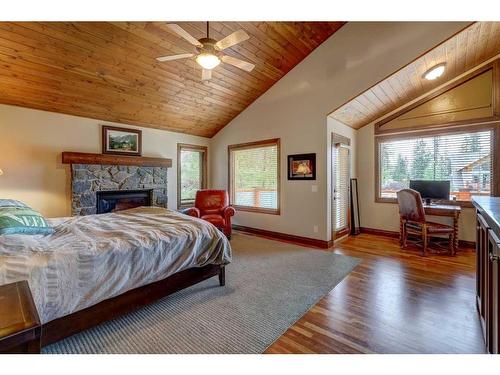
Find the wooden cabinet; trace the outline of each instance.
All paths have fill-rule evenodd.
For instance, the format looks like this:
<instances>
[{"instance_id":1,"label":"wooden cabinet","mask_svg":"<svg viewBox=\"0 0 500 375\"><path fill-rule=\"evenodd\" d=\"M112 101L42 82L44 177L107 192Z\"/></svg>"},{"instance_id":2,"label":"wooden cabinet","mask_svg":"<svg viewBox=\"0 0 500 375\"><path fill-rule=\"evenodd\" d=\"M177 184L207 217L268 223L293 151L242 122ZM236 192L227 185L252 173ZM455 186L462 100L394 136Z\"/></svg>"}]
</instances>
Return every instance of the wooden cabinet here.
<instances>
[{"instance_id":1,"label":"wooden cabinet","mask_svg":"<svg viewBox=\"0 0 500 375\"><path fill-rule=\"evenodd\" d=\"M479 316L484 336L487 353L500 354L500 324L499 320L500 280L500 197L484 197L478 198L474 197L473 204L477 208L476 243L476 262L477 274L476 285L477 297L476 299Z\"/></svg>"},{"instance_id":2,"label":"wooden cabinet","mask_svg":"<svg viewBox=\"0 0 500 375\"><path fill-rule=\"evenodd\" d=\"M476 271L477 306L481 321L481 326L483 331L483 335L486 336L486 319L485 321L486 313L486 269L488 265L488 259L486 256L487 252L488 236L490 228L482 215L478 213L477 215L476 238Z\"/></svg>"},{"instance_id":3,"label":"wooden cabinet","mask_svg":"<svg viewBox=\"0 0 500 375\"><path fill-rule=\"evenodd\" d=\"M22 281L0 286L0 353L40 353L41 341L41 325L38 315L27 281Z\"/></svg>"},{"instance_id":4,"label":"wooden cabinet","mask_svg":"<svg viewBox=\"0 0 500 375\"><path fill-rule=\"evenodd\" d=\"M488 352L496 354L500 353L500 334L499 314L498 310L499 306L500 284L500 242L499 237L490 228L488 235L488 266L486 270L486 291L487 295L486 300L486 314L485 318L486 328L486 344Z\"/></svg>"}]
</instances>

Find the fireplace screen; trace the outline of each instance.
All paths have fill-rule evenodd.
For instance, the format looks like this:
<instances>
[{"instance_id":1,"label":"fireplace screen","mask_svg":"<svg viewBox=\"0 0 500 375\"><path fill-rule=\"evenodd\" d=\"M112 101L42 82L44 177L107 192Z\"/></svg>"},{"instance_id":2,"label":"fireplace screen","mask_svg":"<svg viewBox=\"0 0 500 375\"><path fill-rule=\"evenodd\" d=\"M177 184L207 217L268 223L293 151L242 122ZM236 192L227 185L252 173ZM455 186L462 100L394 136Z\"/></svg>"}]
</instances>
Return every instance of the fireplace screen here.
<instances>
[{"instance_id":1,"label":"fireplace screen","mask_svg":"<svg viewBox=\"0 0 500 375\"><path fill-rule=\"evenodd\" d=\"M97 191L97 213L99 214L119 211L141 206L151 206L152 202L152 190L123 190L119 191Z\"/></svg>"}]
</instances>

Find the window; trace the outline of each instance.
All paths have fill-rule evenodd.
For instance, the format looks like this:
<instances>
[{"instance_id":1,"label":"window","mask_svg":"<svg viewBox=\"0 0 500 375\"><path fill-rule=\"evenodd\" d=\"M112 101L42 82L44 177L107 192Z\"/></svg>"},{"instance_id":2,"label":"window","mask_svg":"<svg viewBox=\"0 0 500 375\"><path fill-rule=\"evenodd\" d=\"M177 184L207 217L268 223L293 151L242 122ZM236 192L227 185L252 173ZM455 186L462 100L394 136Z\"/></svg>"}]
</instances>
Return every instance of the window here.
<instances>
[{"instance_id":1,"label":"window","mask_svg":"<svg viewBox=\"0 0 500 375\"><path fill-rule=\"evenodd\" d=\"M196 191L202 189L206 188L207 147L183 144L178 144L177 162L178 176L178 187L177 191L178 201L178 208L188 206L193 204L195 199Z\"/></svg>"},{"instance_id":2,"label":"window","mask_svg":"<svg viewBox=\"0 0 500 375\"><path fill-rule=\"evenodd\" d=\"M392 201L396 196L396 192L403 188L408 188L410 179L431 180L449 180L451 187L451 200L464 201L470 201L472 195L491 195L492 179L493 130L463 133L450 133L431 136L423 136L407 138L389 138L378 141L378 155L377 198L381 201Z\"/></svg>"},{"instance_id":3,"label":"window","mask_svg":"<svg viewBox=\"0 0 500 375\"><path fill-rule=\"evenodd\" d=\"M349 225L348 218L350 197L349 196L350 170L349 172L349 150L346 146L339 144L335 145L333 150L334 166L334 194L333 198L334 206L334 217L335 231L336 235L341 235L349 229Z\"/></svg>"},{"instance_id":4,"label":"window","mask_svg":"<svg viewBox=\"0 0 500 375\"><path fill-rule=\"evenodd\" d=\"M229 146L229 172L230 194L231 203L240 210L268 213L275 214L279 214L280 204L280 143L279 139L274 139L263 141Z\"/></svg>"}]
</instances>

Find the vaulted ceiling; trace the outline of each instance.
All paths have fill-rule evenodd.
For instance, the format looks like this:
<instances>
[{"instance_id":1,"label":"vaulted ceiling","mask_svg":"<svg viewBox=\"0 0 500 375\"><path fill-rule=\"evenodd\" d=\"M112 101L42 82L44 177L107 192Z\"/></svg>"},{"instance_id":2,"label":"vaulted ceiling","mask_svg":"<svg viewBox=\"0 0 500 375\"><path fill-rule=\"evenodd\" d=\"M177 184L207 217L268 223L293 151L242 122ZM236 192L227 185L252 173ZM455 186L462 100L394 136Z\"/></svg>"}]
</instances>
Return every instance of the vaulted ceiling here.
<instances>
[{"instance_id":1,"label":"vaulted ceiling","mask_svg":"<svg viewBox=\"0 0 500 375\"><path fill-rule=\"evenodd\" d=\"M332 112L330 116L353 128L358 129L385 115L458 76L470 70L484 62L500 54L500 22L476 22L466 28L434 48L420 56L399 70L358 95ZM423 74L431 68L440 63L446 63L444 74L437 79L430 81L423 78Z\"/></svg>"},{"instance_id":2,"label":"vaulted ceiling","mask_svg":"<svg viewBox=\"0 0 500 375\"><path fill-rule=\"evenodd\" d=\"M159 63L155 58L159 56L194 51L193 46L170 31L164 22L35 22L16 23L3 22L0 26L0 103L20 106L116 122L138 125L210 137L222 128L344 24L340 22L210 22L210 36L218 40L239 29L243 29L250 35L250 39L225 51L229 55L254 63L256 67L250 74L228 64L222 64L214 70L211 81L201 81L201 69L193 59ZM196 38L206 37L206 22L177 22Z\"/></svg>"}]
</instances>

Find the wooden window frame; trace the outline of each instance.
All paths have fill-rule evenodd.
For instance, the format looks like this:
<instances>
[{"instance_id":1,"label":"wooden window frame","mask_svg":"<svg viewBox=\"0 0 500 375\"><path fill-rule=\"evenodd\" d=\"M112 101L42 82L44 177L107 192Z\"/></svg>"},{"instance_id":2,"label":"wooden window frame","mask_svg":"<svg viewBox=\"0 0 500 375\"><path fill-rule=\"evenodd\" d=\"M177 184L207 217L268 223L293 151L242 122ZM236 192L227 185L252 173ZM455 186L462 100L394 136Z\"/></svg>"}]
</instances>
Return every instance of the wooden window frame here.
<instances>
[{"instance_id":1,"label":"wooden window frame","mask_svg":"<svg viewBox=\"0 0 500 375\"><path fill-rule=\"evenodd\" d=\"M473 125L457 126L449 127L445 129L409 132L407 131L396 134L386 135L375 135L374 149L375 153L375 203L388 203L397 204L397 198L384 198L380 196L380 174L381 170L379 150L380 143L395 140L409 139L421 137L429 137L443 135L467 133L492 130L492 168L491 191L491 196L500 196L500 145L500 129L500 124L497 121L496 123ZM439 204L455 205L467 208L472 208L474 207L471 201L440 200Z\"/></svg>"},{"instance_id":2,"label":"wooden window frame","mask_svg":"<svg viewBox=\"0 0 500 375\"><path fill-rule=\"evenodd\" d=\"M177 146L177 208L180 209L190 207L194 205L194 201L187 203L181 203L181 152L184 150L193 151L202 153L202 166L201 170L202 174L201 186L202 190L207 188L207 176L208 154L208 147L199 145L188 144L182 143L178 143Z\"/></svg>"},{"instance_id":3,"label":"wooden window frame","mask_svg":"<svg viewBox=\"0 0 500 375\"><path fill-rule=\"evenodd\" d=\"M281 215L281 155L280 138L273 138L273 139L230 145L228 147L228 174L229 196L230 202L236 210L258 213L277 215ZM234 151L257 148L265 146L273 146L277 145L277 208L275 209L242 206L233 204L234 198L233 159L231 153Z\"/></svg>"}]
</instances>

